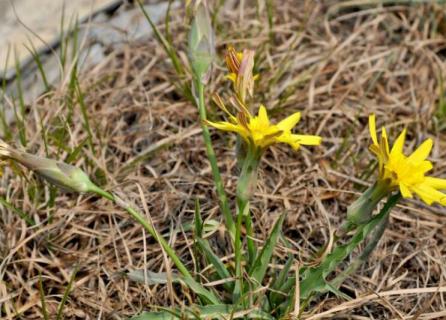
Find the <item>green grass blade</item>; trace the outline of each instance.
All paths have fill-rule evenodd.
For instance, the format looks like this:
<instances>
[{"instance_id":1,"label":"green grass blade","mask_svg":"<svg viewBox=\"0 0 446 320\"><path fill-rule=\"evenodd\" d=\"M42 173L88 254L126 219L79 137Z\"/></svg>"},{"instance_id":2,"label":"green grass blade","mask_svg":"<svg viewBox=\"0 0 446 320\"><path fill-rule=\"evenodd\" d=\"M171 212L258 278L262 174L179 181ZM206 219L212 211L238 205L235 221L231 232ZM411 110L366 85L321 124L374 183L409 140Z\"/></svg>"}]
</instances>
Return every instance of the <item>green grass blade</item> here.
<instances>
[{"instance_id":1,"label":"green grass blade","mask_svg":"<svg viewBox=\"0 0 446 320\"><path fill-rule=\"evenodd\" d=\"M289 292L288 291L281 291L281 287L285 285L288 279L290 279L289 274L289 273L294 261L294 257L290 254L284 266L280 272L279 273L277 277L273 282L272 289L273 289L270 294L270 301L273 306L280 304ZM279 293L281 292L284 294Z\"/></svg>"},{"instance_id":2,"label":"green grass blade","mask_svg":"<svg viewBox=\"0 0 446 320\"><path fill-rule=\"evenodd\" d=\"M11 46L8 46L7 50L6 55L5 63L3 71L1 87L2 91L1 93L0 102L4 100L5 99L7 83L7 72L8 68L7 68L11 52ZM5 113L5 105L3 102L3 104L0 108L0 114L2 129L4 135L4 139L9 141L12 137L12 133L9 125L6 118Z\"/></svg>"},{"instance_id":3,"label":"green grass blade","mask_svg":"<svg viewBox=\"0 0 446 320\"><path fill-rule=\"evenodd\" d=\"M180 60L171 44L162 34L158 28L152 20L140 0L137 0L137 4L138 4L146 19L148 21L157 40L162 46L170 58L176 71L178 75L184 75L185 73L183 66Z\"/></svg>"},{"instance_id":4,"label":"green grass blade","mask_svg":"<svg viewBox=\"0 0 446 320\"><path fill-rule=\"evenodd\" d=\"M276 222L273 228L269 237L266 241L260 253L254 263L249 273L251 277L255 280L255 285L262 283L268 267L269 262L270 262L278 239L282 229L282 225L286 214L282 214Z\"/></svg>"},{"instance_id":5,"label":"green grass blade","mask_svg":"<svg viewBox=\"0 0 446 320\"><path fill-rule=\"evenodd\" d=\"M12 204L6 200L3 196L0 196L0 203L7 208L18 215L18 216L26 222L28 226L33 226L36 224L35 223L34 219L29 216L28 214L17 208Z\"/></svg>"},{"instance_id":6,"label":"green grass blade","mask_svg":"<svg viewBox=\"0 0 446 320\"><path fill-rule=\"evenodd\" d=\"M200 205L198 199L196 199L195 202L194 220L195 228L195 237L198 238L203 238L203 221L201 215Z\"/></svg>"},{"instance_id":7,"label":"green grass blade","mask_svg":"<svg viewBox=\"0 0 446 320\"><path fill-rule=\"evenodd\" d=\"M232 292L234 288L231 278L232 277L226 266L222 263L220 258L214 253L209 244L205 239L198 238L197 243L200 249L205 257L207 261L213 265L218 275L220 280L228 279L228 282L225 282L223 285L228 292Z\"/></svg>"},{"instance_id":8,"label":"green grass blade","mask_svg":"<svg viewBox=\"0 0 446 320\"><path fill-rule=\"evenodd\" d=\"M24 45L25 47L31 55L37 67L42 79L45 88L45 92L48 92L51 88L47 79L47 77L40 56L35 48L34 44L30 39L29 41L29 45L28 47L25 43Z\"/></svg>"},{"instance_id":9,"label":"green grass blade","mask_svg":"<svg viewBox=\"0 0 446 320\"><path fill-rule=\"evenodd\" d=\"M42 278L40 272L38 277L39 281L38 280L39 294L41 303L42 313L44 320L49 320L49 317L46 305L45 294L43 288Z\"/></svg>"},{"instance_id":10,"label":"green grass blade","mask_svg":"<svg viewBox=\"0 0 446 320\"><path fill-rule=\"evenodd\" d=\"M63 310L66 302L68 298L70 292L72 288L72 285L75 279L75 277L77 273L77 266L73 271L68 284L65 290L64 294L60 303L59 304L56 317L56 320L58 320L62 319L63 314Z\"/></svg>"},{"instance_id":11,"label":"green grass blade","mask_svg":"<svg viewBox=\"0 0 446 320\"><path fill-rule=\"evenodd\" d=\"M79 103L84 122L84 127L87 131L88 143L91 151L95 154L95 150L93 142L93 135L90 124L86 105L83 92L81 90L79 82L77 78L77 76L75 76L76 78L75 83L76 81L75 88L76 86L77 99Z\"/></svg>"},{"instance_id":12,"label":"green grass blade","mask_svg":"<svg viewBox=\"0 0 446 320\"><path fill-rule=\"evenodd\" d=\"M17 113L16 107L14 102L13 102L15 117L16 117L17 125L19 129L19 136L22 146L26 147L27 143L25 126L24 121L26 110L24 98L23 94L22 79L21 68L17 50L14 50L15 56L15 68L16 76L15 80L17 91L19 105L20 109L20 113Z\"/></svg>"}]
</instances>

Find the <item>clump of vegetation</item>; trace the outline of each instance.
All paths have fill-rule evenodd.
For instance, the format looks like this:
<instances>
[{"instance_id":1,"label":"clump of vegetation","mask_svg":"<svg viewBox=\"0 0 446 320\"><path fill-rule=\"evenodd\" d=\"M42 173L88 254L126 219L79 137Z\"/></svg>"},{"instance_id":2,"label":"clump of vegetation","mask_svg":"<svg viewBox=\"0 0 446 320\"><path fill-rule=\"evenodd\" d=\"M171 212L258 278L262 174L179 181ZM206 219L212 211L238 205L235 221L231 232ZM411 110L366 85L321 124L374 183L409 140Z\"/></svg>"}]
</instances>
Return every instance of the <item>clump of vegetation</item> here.
<instances>
[{"instance_id":1,"label":"clump of vegetation","mask_svg":"<svg viewBox=\"0 0 446 320\"><path fill-rule=\"evenodd\" d=\"M372 143L368 148L376 158L376 164L362 169L366 177L378 177L341 211L336 212L342 219L336 228L330 228L327 241L322 245L316 244L307 252L296 252L292 238L286 235L284 227L288 212L284 210L274 216L275 220L267 232L256 219L255 210L263 164L277 145L289 146L293 155L305 146L311 150L321 148L332 140L343 141L349 137L326 137L317 130L305 129L305 125L299 125L299 134L295 129L301 119L301 112L295 109L279 122L271 120L299 84L295 81L282 86L279 93L271 89L273 96L277 97L274 107L270 107L260 89L266 78L272 87L281 75L267 75L268 70L259 66L256 52L250 49L236 50L235 43L226 47L223 59L218 59L213 18L205 0L187 4L187 10L191 16L188 40L188 65L183 64L170 38L163 35L141 6L175 72L174 88L196 107L195 125L200 126L204 151L193 157L208 162L216 196L206 203L206 210L200 202L208 195L194 192L190 197L194 201L193 219L186 224L181 222L181 231L159 232L149 215L146 202L139 208L131 196L115 191L115 185L106 181L105 169L95 168L94 157L85 157L86 168L95 176L91 180L86 171L69 163L76 159L82 159L80 153L84 145L89 147L89 153L96 153L92 131L94 119L89 119L85 110L85 101L75 75L73 89L80 105L87 134L83 144L71 152L65 161L35 155L12 147L6 142L0 141L0 155L14 171L24 175L20 168L25 167L55 187L65 191L92 196L91 201L123 210L149 234L153 248L158 247L167 267L166 274L145 269L140 273L128 273L129 278L140 276L145 285L168 285L172 299L162 305L147 306L146 311L136 310L133 314L134 319L294 319L317 316L314 311L324 295L329 293L341 300L350 301L353 297L341 288L342 284L367 263L388 228L392 210L403 200L417 195L428 206L435 204L446 206L446 179L425 175L435 167L428 158L434 145L433 140L428 138L408 156L403 151L407 139L414 148L417 138L406 139L407 129L403 129L392 145L385 127L377 134L375 113L368 114L368 126ZM125 173L133 171L137 163L143 163L156 148L149 146L150 152L142 152L124 165ZM233 187L226 187L221 171L222 163L234 163ZM185 241L191 252L190 257L172 244L172 237L185 232L189 233ZM218 146L232 152L216 152L213 129L236 134L236 142L222 135ZM266 1L266 10L268 17L268 41L274 41L273 6L271 1ZM339 153L330 152L325 159L334 163L342 170ZM35 225L34 221L6 201L3 202L31 224ZM59 318L69 294L69 289L64 294L57 313ZM48 319L47 302L42 298L40 303L43 316ZM209 219L208 207L217 208L214 219ZM227 71L223 72L213 66L220 65L225 62ZM44 297L42 282L39 274L39 294ZM275 191L287 187L284 182L273 187ZM314 172L309 172L309 181L319 179ZM302 189L310 188L310 182L301 181ZM325 209L320 198L315 197L319 208ZM221 79L216 86L211 84L212 77ZM70 279L68 289L72 288L76 271ZM44 134L44 146L48 144L48 136ZM168 261L173 263L175 271L170 270ZM353 121L360 123L360 117L353 117ZM179 132L177 136L181 139L186 133ZM327 198L336 202L336 197L331 195ZM315 232L309 228L300 232ZM220 122L221 112L226 119ZM33 201L38 202L40 198L33 196ZM359 138L355 143L364 145ZM356 192L352 184L350 192Z\"/></svg>"}]
</instances>

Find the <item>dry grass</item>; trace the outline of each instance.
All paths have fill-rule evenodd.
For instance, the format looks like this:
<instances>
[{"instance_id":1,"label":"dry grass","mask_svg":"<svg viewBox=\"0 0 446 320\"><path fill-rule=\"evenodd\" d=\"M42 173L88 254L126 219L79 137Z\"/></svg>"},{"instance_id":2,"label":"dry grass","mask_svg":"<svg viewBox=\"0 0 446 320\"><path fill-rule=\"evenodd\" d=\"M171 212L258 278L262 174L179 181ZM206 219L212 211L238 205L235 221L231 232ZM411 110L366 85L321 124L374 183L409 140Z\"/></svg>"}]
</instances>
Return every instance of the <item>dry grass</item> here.
<instances>
[{"instance_id":1,"label":"dry grass","mask_svg":"<svg viewBox=\"0 0 446 320\"><path fill-rule=\"evenodd\" d=\"M369 113L375 112L379 122L390 128L392 138L404 125L409 126L410 148L431 136L435 142L432 158L435 162L435 175L446 177L445 118L437 117L441 91L439 79L446 71L444 60L446 27L444 9L438 5L341 6L335 1L284 1L277 4L275 13L274 42L270 41L264 10L259 17L250 0L243 7L227 5L229 10L222 9L218 22L219 53L228 44L257 49L257 66L261 74L256 101L265 103L278 118L297 110L304 112L298 131L324 136L323 146L294 152L280 146L269 150L263 160L253 210L258 239L263 239L277 216L286 209L288 213L285 231L298 260L309 263L314 252L329 240L329 231L343 221L346 207L372 179L367 177L372 159L367 149L369 138L366 124ZM54 314L75 267L77 272L64 312L64 318L109 319L124 318L152 305L178 303L188 295L166 285L145 286L122 277L120 272L144 268L162 272L170 267L156 243L122 211L97 198L58 193L53 206L47 204L52 192L30 176L20 177L7 170L2 178L2 193L16 206L34 218L38 225L30 227L12 211L2 208L0 216L0 315L4 318L40 319L39 273L49 314ZM172 84L175 77L163 51L153 39L142 43L129 43L119 52L111 52L103 62L80 77L94 136L94 153L86 146L75 163L88 171L90 175L132 201L152 218L158 230L167 236L192 270L194 266L189 232L182 229L192 218L195 198L199 198L205 218L221 219L199 128L196 108L181 97ZM359 319L437 319L446 318L446 209L438 207L426 207L419 200L406 201L392 212L390 228L366 265L344 283L342 290L356 298L347 302L332 295L323 296L310 307L309 319L332 317ZM48 134L60 128L69 111L63 103L67 88L62 88L35 101L30 107L26 122L30 150L44 155L40 122L41 118ZM237 171L234 158L234 136L213 132L213 139L228 192L233 197ZM74 149L87 138L79 108L75 106L72 122L64 141L68 149ZM173 14L174 43L184 57L186 33L181 15ZM217 66L209 91L225 91L222 68ZM224 238L217 232L214 236L221 255L228 255ZM68 152L58 150L49 140L50 155L63 159ZM133 162L143 152L143 161ZM278 248L277 254L284 255L284 248Z\"/></svg>"}]
</instances>

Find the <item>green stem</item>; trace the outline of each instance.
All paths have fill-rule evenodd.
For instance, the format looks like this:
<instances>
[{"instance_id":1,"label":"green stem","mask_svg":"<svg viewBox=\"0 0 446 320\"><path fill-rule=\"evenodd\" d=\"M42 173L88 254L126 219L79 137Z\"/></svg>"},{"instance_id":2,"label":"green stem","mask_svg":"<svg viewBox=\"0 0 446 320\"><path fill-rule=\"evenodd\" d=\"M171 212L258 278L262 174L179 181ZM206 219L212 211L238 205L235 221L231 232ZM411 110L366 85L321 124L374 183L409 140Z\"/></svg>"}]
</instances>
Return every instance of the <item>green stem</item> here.
<instances>
[{"instance_id":1,"label":"green stem","mask_svg":"<svg viewBox=\"0 0 446 320\"><path fill-rule=\"evenodd\" d=\"M98 187L93 188L91 191L96 193L106 199L112 201L120 207L126 210L139 224L143 226L146 231L158 242L164 251L168 255L184 278L184 280L190 288L210 303L215 304L221 303L219 300L214 294L203 287L194 279L189 271L176 254L174 250L166 241L162 236L161 237L151 223L140 213L134 209L128 204L118 197L101 189Z\"/></svg>"},{"instance_id":2,"label":"green stem","mask_svg":"<svg viewBox=\"0 0 446 320\"><path fill-rule=\"evenodd\" d=\"M222 212L225 219L226 227L230 234L233 240L235 236L235 232L234 221L229 206L228 201L222 180L214 150L212 146L210 134L208 128L204 123L207 119L206 112L204 97L204 86L199 80L195 80L195 84L198 90L198 100L197 104L199 112L200 117L203 136L206 148L207 156L210 163L214 181Z\"/></svg>"},{"instance_id":3,"label":"green stem","mask_svg":"<svg viewBox=\"0 0 446 320\"><path fill-rule=\"evenodd\" d=\"M240 299L242 295L243 286L242 265L243 256L242 255L242 242L241 235L242 223L245 209L249 209L247 206L249 206L249 201L245 199L237 198L237 203L238 211L235 230L234 250L235 260L235 274L236 280L233 293L233 303L238 304Z\"/></svg>"},{"instance_id":4,"label":"green stem","mask_svg":"<svg viewBox=\"0 0 446 320\"><path fill-rule=\"evenodd\" d=\"M249 210L249 201L256 187L257 169L260 157L260 151L252 149L248 149L242 165L242 169L237 184L237 208L238 208L234 248L235 254L235 264L237 281L234 288L233 301L235 304L239 299L243 290L242 263L243 258L242 251L242 245L241 232L243 220L245 223L247 234L246 240L248 249L248 263L254 263L256 252L256 247L253 238L253 231L251 218Z\"/></svg>"},{"instance_id":5,"label":"green stem","mask_svg":"<svg viewBox=\"0 0 446 320\"><path fill-rule=\"evenodd\" d=\"M346 222L342 225L337 233L340 236L354 229L358 226L369 222L375 209L377 205L389 192L389 181L385 180L379 180L370 187L355 201L348 207L347 212L347 218Z\"/></svg>"},{"instance_id":6,"label":"green stem","mask_svg":"<svg viewBox=\"0 0 446 320\"><path fill-rule=\"evenodd\" d=\"M340 286L345 279L350 275L354 273L368 258L374 249L375 249L383 235L388 223L391 210L397 203L400 198L401 200L401 196L398 192L398 194L390 197L383 209L385 213L377 225L376 225L370 241L366 246L363 251L347 268L347 269L330 282L331 285L336 288Z\"/></svg>"}]
</instances>

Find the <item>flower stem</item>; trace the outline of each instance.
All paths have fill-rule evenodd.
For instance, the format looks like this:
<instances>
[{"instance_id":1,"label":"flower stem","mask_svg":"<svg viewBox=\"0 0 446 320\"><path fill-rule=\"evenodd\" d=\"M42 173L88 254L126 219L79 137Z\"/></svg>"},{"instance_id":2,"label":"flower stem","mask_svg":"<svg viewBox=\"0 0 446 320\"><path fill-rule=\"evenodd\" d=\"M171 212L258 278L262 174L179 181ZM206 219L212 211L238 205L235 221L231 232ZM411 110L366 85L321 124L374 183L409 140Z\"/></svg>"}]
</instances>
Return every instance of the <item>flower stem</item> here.
<instances>
[{"instance_id":1,"label":"flower stem","mask_svg":"<svg viewBox=\"0 0 446 320\"><path fill-rule=\"evenodd\" d=\"M208 127L203 123L207 118L204 97L204 86L200 80L196 80L195 84L198 90L198 97L197 104L199 112L201 122L202 132L206 148L207 157L210 163L214 181L222 212L225 219L226 227L230 234L233 240L235 236L235 232L234 221L229 206L228 201L217 162L216 156L214 150L212 146L211 139Z\"/></svg>"},{"instance_id":2,"label":"flower stem","mask_svg":"<svg viewBox=\"0 0 446 320\"><path fill-rule=\"evenodd\" d=\"M219 304L219 299L214 294L203 287L194 279L189 271L176 254L174 250L166 241L162 236L161 237L151 223L140 213L134 209L126 202L117 196L106 191L96 186L92 191L106 199L111 201L128 212L139 224L143 226L146 231L148 231L151 236L153 236L173 262L181 274L183 275L185 283L195 292L205 299L214 304Z\"/></svg>"},{"instance_id":3,"label":"flower stem","mask_svg":"<svg viewBox=\"0 0 446 320\"><path fill-rule=\"evenodd\" d=\"M250 149L248 149L242 165L242 169L237 184L237 209L238 207L237 219L235 231L235 240L234 247L235 255L236 283L234 288L233 301L234 303L238 303L238 301L241 296L243 289L242 264L243 257L242 252L242 244L243 242L241 236L242 223L245 222L245 224L247 235L246 239L248 251L248 263L250 264L254 262L256 253L256 248L253 239L253 232L251 216L249 210L249 201L256 187L257 175L257 170L260 157L261 151Z\"/></svg>"},{"instance_id":4,"label":"flower stem","mask_svg":"<svg viewBox=\"0 0 446 320\"><path fill-rule=\"evenodd\" d=\"M347 268L347 269L333 279L330 283L332 286L336 288L341 285L344 280L350 275L354 273L368 258L374 249L375 249L383 235L388 223L391 210L398 202L401 198L401 194L397 192L397 194L390 197L387 201L383 209L384 213L379 222L375 227L375 229L371 236L370 242L367 244L362 252Z\"/></svg>"}]
</instances>

